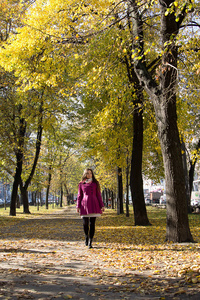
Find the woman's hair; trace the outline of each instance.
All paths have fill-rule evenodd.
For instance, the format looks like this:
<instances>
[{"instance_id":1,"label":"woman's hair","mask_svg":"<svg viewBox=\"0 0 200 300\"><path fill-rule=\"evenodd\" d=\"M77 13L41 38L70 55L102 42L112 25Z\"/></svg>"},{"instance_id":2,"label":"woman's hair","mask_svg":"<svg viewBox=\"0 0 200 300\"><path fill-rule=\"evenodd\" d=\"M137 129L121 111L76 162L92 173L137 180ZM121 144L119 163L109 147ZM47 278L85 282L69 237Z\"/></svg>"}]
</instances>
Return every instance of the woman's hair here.
<instances>
[{"instance_id":1,"label":"woman's hair","mask_svg":"<svg viewBox=\"0 0 200 300\"><path fill-rule=\"evenodd\" d=\"M86 180L87 178L87 172L90 171L91 171L92 175L92 181L96 183L97 185L97 187L100 191L100 187L99 183L95 177L92 169L90 168L86 168L83 173L82 177L82 181Z\"/></svg>"}]
</instances>

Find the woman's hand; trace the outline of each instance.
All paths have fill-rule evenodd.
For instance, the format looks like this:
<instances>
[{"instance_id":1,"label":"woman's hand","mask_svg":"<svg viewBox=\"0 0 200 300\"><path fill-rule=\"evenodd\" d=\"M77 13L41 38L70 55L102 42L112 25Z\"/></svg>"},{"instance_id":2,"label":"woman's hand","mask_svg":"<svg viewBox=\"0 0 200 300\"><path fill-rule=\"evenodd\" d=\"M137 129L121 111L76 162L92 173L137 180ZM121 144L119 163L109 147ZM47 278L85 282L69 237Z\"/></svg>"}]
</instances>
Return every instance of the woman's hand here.
<instances>
[{"instance_id":1,"label":"woman's hand","mask_svg":"<svg viewBox=\"0 0 200 300\"><path fill-rule=\"evenodd\" d=\"M80 208L77 208L77 213L80 213Z\"/></svg>"},{"instance_id":2,"label":"woman's hand","mask_svg":"<svg viewBox=\"0 0 200 300\"><path fill-rule=\"evenodd\" d=\"M105 211L105 207L102 207L101 210L103 213Z\"/></svg>"}]
</instances>

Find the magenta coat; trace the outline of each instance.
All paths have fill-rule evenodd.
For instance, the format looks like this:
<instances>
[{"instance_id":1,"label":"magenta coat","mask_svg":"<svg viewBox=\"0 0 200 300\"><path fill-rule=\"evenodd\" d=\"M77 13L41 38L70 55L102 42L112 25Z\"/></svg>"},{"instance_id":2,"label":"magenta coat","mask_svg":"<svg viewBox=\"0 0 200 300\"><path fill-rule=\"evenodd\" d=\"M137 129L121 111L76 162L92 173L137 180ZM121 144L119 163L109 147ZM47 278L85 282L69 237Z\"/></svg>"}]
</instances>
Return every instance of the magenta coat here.
<instances>
[{"instance_id":1,"label":"magenta coat","mask_svg":"<svg viewBox=\"0 0 200 300\"><path fill-rule=\"evenodd\" d=\"M96 213L102 213L101 208L105 206L104 205L102 199L100 190L97 189L97 184L94 182L90 183L86 183L80 182L79 185L77 201L77 208L81 209L80 210L80 215L84 215Z\"/></svg>"}]
</instances>

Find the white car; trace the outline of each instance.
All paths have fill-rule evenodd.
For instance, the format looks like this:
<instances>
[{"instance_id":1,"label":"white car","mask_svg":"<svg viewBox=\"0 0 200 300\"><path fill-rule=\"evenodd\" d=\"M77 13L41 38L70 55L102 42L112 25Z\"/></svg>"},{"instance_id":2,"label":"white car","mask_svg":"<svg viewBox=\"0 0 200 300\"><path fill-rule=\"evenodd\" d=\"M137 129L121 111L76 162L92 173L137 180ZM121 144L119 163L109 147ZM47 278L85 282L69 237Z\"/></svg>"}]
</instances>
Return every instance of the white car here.
<instances>
[{"instance_id":1,"label":"white car","mask_svg":"<svg viewBox=\"0 0 200 300\"><path fill-rule=\"evenodd\" d=\"M146 205L150 205L151 203L151 199L149 198L145 198L145 203Z\"/></svg>"},{"instance_id":2,"label":"white car","mask_svg":"<svg viewBox=\"0 0 200 300\"><path fill-rule=\"evenodd\" d=\"M191 202L191 206L200 206L200 199L192 199Z\"/></svg>"}]
</instances>

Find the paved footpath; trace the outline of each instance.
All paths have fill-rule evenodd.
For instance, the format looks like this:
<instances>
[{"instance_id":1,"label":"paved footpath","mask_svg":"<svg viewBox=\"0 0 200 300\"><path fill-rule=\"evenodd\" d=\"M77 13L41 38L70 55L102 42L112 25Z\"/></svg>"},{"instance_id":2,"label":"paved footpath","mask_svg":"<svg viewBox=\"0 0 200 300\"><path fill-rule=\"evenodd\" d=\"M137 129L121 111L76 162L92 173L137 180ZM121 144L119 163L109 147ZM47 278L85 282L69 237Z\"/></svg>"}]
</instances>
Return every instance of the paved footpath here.
<instances>
[{"instance_id":1,"label":"paved footpath","mask_svg":"<svg viewBox=\"0 0 200 300\"><path fill-rule=\"evenodd\" d=\"M195 300L199 299L200 294L192 297L182 295L175 297L166 296L162 297L155 292L148 295L136 292L130 282L124 285L124 281L128 282L129 278L121 271L113 266L113 269L105 269L103 262L99 262L98 255L95 255L95 251L101 251L107 246L94 240L94 249L89 249L84 245L82 221L75 211L75 207L73 206L58 212L40 217L24 219L2 232L1 231L0 250L0 299L71 299L136 299L191 299ZM141 278L135 274L134 280L138 280L138 284L141 284Z\"/></svg>"}]
</instances>

